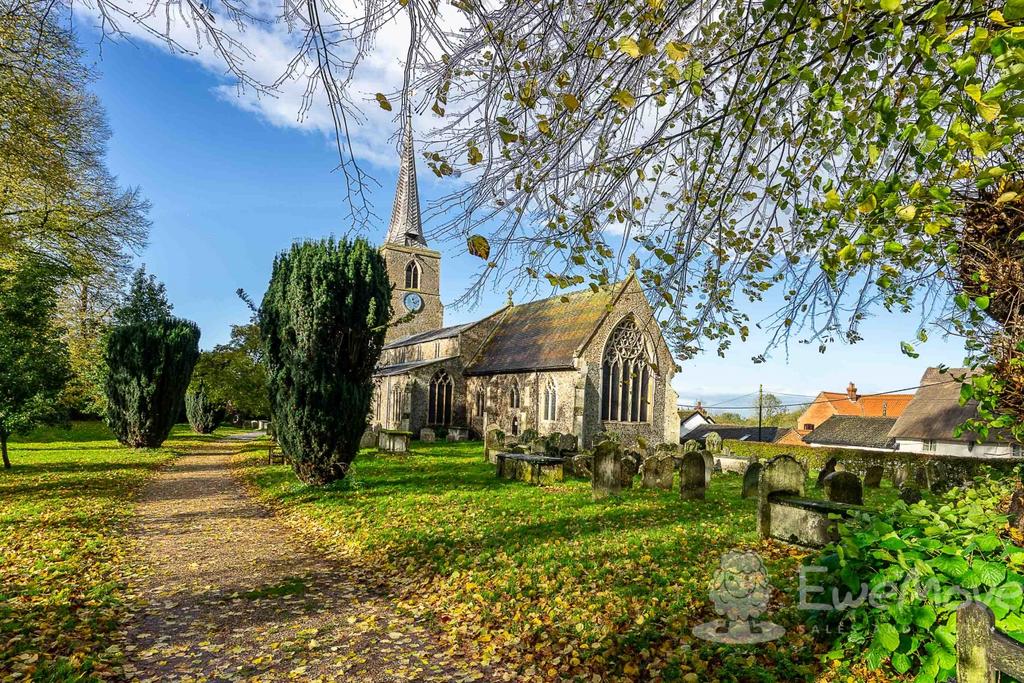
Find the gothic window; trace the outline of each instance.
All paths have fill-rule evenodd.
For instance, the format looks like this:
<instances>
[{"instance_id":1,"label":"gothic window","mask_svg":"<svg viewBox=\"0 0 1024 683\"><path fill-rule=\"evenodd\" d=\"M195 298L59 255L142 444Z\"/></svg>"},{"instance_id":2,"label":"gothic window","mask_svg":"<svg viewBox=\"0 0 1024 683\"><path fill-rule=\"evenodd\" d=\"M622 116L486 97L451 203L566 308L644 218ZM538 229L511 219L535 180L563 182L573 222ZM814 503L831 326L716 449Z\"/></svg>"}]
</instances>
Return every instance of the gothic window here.
<instances>
[{"instance_id":1,"label":"gothic window","mask_svg":"<svg viewBox=\"0 0 1024 683\"><path fill-rule=\"evenodd\" d=\"M400 385L395 385L391 391L391 395L388 406L388 424L393 425L400 423L403 413L403 408L404 388Z\"/></svg>"},{"instance_id":2,"label":"gothic window","mask_svg":"<svg viewBox=\"0 0 1024 683\"><path fill-rule=\"evenodd\" d=\"M478 390L476 393L476 417L483 417L485 409L485 394L483 390Z\"/></svg>"},{"instance_id":3,"label":"gothic window","mask_svg":"<svg viewBox=\"0 0 1024 683\"><path fill-rule=\"evenodd\" d=\"M518 416L514 416L512 420L511 431L512 436L519 436L519 421Z\"/></svg>"},{"instance_id":4,"label":"gothic window","mask_svg":"<svg viewBox=\"0 0 1024 683\"><path fill-rule=\"evenodd\" d=\"M420 289L420 269L419 264L415 261L410 261L406 267L405 274L405 289Z\"/></svg>"},{"instance_id":5,"label":"gothic window","mask_svg":"<svg viewBox=\"0 0 1024 683\"><path fill-rule=\"evenodd\" d=\"M450 425L452 421L452 410L454 387L454 383L450 375L444 369L437 371L430 382L428 400L428 423L432 425Z\"/></svg>"},{"instance_id":6,"label":"gothic window","mask_svg":"<svg viewBox=\"0 0 1024 683\"><path fill-rule=\"evenodd\" d=\"M509 399L509 408L516 409L520 408L521 402L520 390L517 383L513 382L510 390Z\"/></svg>"},{"instance_id":7,"label":"gothic window","mask_svg":"<svg viewBox=\"0 0 1024 683\"><path fill-rule=\"evenodd\" d=\"M609 339L605 351L602 372L601 416L603 421L622 422L649 422L651 386L652 382L650 356L643 336L633 319L627 318L616 327Z\"/></svg>"},{"instance_id":8,"label":"gothic window","mask_svg":"<svg viewBox=\"0 0 1024 683\"><path fill-rule=\"evenodd\" d=\"M553 422L556 418L557 408L557 391L553 380L549 379L545 390L544 405L544 420Z\"/></svg>"}]
</instances>

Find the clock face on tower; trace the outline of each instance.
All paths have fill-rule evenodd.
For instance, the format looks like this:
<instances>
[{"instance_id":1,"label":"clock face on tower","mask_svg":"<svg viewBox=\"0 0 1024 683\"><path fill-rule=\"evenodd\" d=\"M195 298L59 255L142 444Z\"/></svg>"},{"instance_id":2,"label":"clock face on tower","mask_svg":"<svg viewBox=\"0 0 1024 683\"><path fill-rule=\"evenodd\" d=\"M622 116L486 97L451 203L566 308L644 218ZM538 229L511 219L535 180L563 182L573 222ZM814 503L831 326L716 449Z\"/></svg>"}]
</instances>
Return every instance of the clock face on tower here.
<instances>
[{"instance_id":1,"label":"clock face on tower","mask_svg":"<svg viewBox=\"0 0 1024 683\"><path fill-rule=\"evenodd\" d=\"M403 303L408 312L417 313L423 308L423 299L419 294L410 292L405 295L403 299Z\"/></svg>"}]
</instances>

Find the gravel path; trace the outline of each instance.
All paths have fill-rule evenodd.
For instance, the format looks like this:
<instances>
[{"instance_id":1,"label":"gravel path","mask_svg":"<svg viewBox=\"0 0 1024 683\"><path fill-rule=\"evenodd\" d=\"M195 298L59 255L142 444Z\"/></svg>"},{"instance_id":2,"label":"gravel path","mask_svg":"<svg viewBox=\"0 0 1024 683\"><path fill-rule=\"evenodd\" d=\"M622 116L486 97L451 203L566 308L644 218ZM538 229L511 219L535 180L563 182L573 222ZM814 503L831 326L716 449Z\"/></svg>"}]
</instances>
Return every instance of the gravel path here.
<instances>
[{"instance_id":1,"label":"gravel path","mask_svg":"<svg viewBox=\"0 0 1024 683\"><path fill-rule=\"evenodd\" d=\"M393 681L480 681L494 678L439 646L428 627L397 611L392 597L365 570L320 556L313 547L249 496L230 472L230 457L251 434L212 444L199 452L182 456L153 480L138 505L139 531L147 570L136 589L138 606L127 633L125 674L130 680L259 681L294 680Z\"/></svg>"}]
</instances>

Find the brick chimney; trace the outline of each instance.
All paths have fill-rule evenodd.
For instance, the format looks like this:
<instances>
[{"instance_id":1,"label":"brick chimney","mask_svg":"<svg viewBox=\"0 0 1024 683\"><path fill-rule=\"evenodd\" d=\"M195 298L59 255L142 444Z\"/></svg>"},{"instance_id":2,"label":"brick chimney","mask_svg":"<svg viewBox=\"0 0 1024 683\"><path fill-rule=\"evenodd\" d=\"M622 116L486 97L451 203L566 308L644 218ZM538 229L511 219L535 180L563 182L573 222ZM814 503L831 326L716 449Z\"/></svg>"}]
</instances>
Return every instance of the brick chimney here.
<instances>
[{"instance_id":1,"label":"brick chimney","mask_svg":"<svg viewBox=\"0 0 1024 683\"><path fill-rule=\"evenodd\" d=\"M848 399L853 402L856 402L858 398L857 389L856 385L851 381L847 387L847 391Z\"/></svg>"}]
</instances>

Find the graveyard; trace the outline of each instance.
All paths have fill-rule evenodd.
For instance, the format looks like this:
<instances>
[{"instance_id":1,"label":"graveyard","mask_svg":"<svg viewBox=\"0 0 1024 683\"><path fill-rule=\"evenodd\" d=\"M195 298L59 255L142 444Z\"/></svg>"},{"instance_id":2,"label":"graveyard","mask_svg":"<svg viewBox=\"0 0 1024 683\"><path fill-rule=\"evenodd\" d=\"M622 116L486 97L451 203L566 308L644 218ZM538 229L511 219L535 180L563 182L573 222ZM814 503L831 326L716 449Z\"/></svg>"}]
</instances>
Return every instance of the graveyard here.
<instances>
[{"instance_id":1,"label":"graveyard","mask_svg":"<svg viewBox=\"0 0 1024 683\"><path fill-rule=\"evenodd\" d=\"M743 477L736 473L714 473L701 499L682 500L678 473L670 490L644 487L639 472L619 494L594 501L592 482L583 476L566 475L560 482L539 484L501 477L496 465L484 459L482 442L414 442L408 455L362 451L348 480L320 491L302 487L284 466L267 466L264 454L254 451L235 459L247 481L293 523L312 531L329 549L373 566L407 608L428 617L450 646L479 661L514 669L530 680L568 680L597 673L613 680L704 680L712 674L719 680L804 680L823 671L817 656L826 650L812 635L797 608L797 568L811 550L759 538L757 496L742 498ZM784 638L766 648L722 647L693 638L691 628L715 614L708 597L708 583L723 550L731 548L751 549L763 556L776 591L771 604L772 619L789 630ZM864 489L864 505L882 507L896 502L899 493L885 480L879 488ZM824 493L809 476L804 486L807 497L822 501Z\"/></svg>"}]
</instances>

